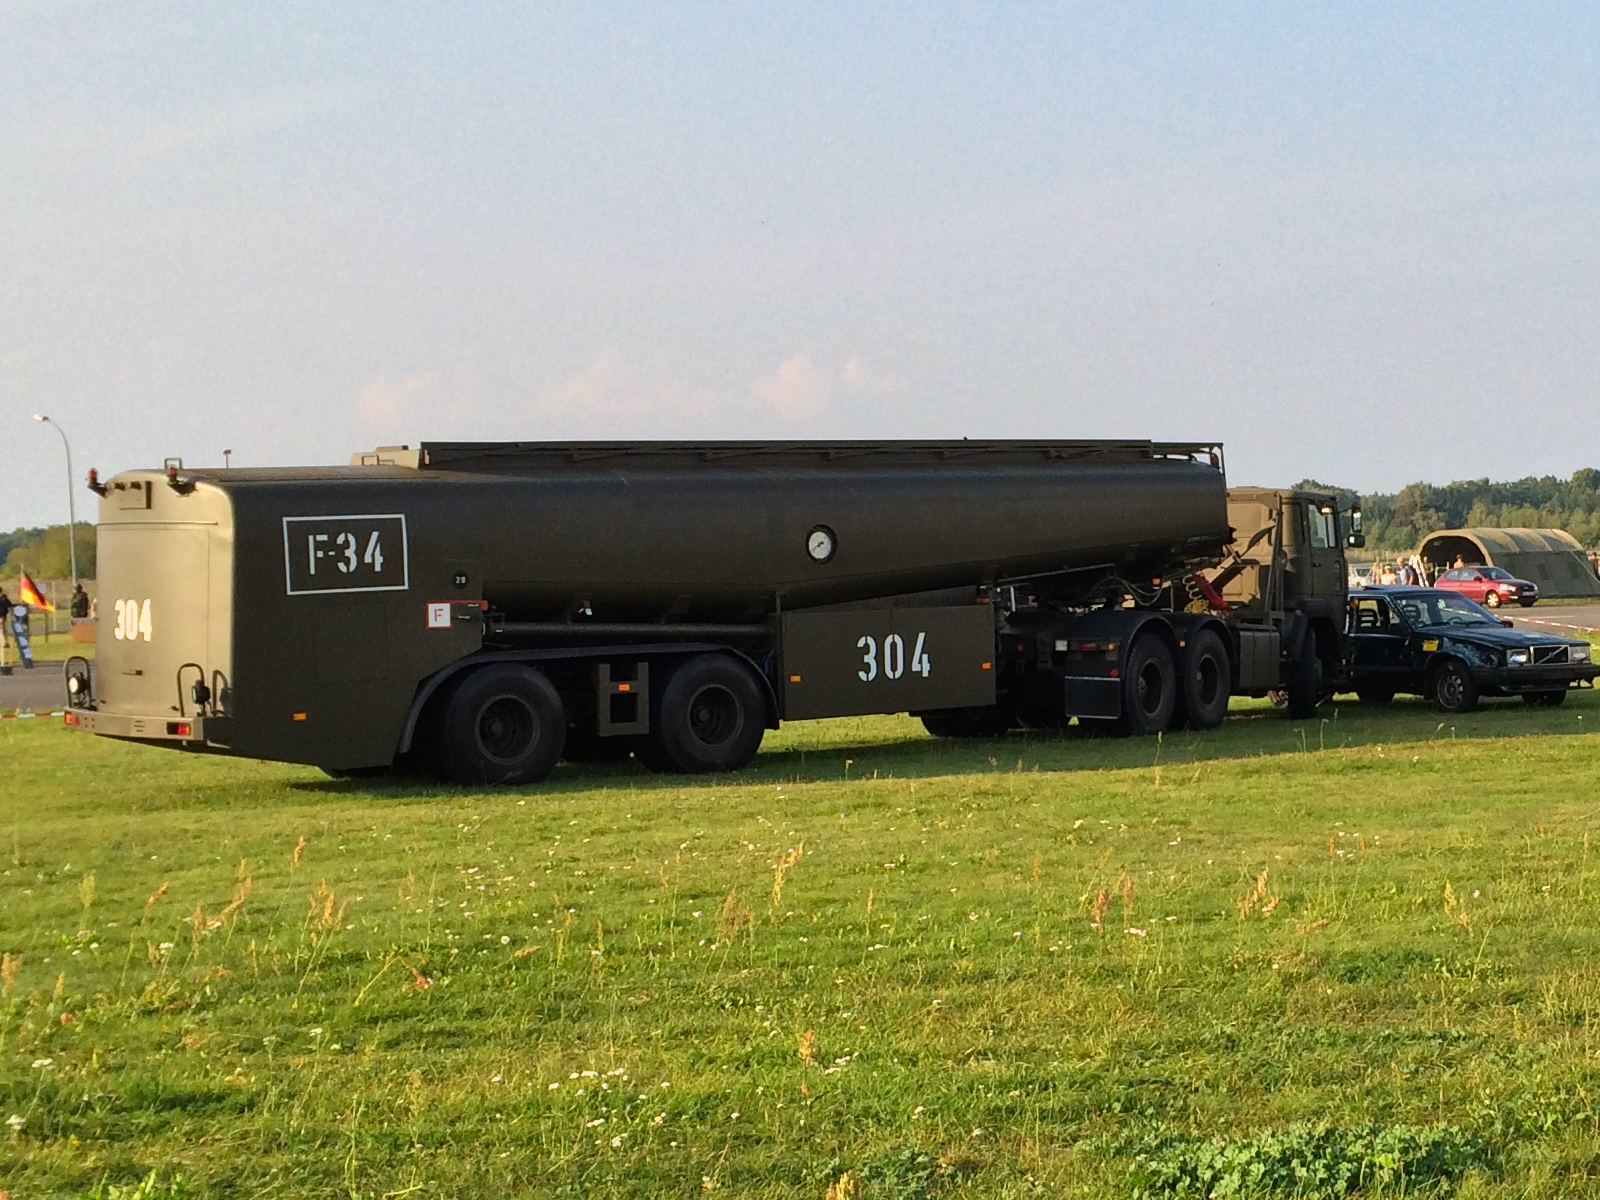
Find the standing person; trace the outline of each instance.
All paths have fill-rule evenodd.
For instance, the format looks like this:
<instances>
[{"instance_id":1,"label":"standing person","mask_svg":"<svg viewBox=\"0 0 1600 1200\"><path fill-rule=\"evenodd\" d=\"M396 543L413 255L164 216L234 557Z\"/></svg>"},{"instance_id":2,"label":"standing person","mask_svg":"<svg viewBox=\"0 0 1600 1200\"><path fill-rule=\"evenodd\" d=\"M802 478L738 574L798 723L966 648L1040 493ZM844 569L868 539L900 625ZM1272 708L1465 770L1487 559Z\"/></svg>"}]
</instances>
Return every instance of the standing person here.
<instances>
[{"instance_id":1,"label":"standing person","mask_svg":"<svg viewBox=\"0 0 1600 1200\"><path fill-rule=\"evenodd\" d=\"M1402 560L1397 575L1397 582L1403 586L1414 586L1419 582L1416 570L1411 561Z\"/></svg>"},{"instance_id":2,"label":"standing person","mask_svg":"<svg viewBox=\"0 0 1600 1200\"><path fill-rule=\"evenodd\" d=\"M71 601L71 615L75 620L89 617L90 604L89 598L81 583L76 585Z\"/></svg>"},{"instance_id":3,"label":"standing person","mask_svg":"<svg viewBox=\"0 0 1600 1200\"><path fill-rule=\"evenodd\" d=\"M0 643L10 644L10 613L13 606L12 602L4 590L0 588Z\"/></svg>"}]
</instances>

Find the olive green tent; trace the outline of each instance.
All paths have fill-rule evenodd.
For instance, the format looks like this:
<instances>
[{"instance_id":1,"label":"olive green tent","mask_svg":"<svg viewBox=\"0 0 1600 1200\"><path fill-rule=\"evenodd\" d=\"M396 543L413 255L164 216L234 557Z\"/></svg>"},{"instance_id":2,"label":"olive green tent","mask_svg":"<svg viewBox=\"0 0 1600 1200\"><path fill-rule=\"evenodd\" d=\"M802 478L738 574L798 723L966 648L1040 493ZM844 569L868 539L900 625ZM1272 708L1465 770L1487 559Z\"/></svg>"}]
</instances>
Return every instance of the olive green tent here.
<instances>
[{"instance_id":1,"label":"olive green tent","mask_svg":"<svg viewBox=\"0 0 1600 1200\"><path fill-rule=\"evenodd\" d=\"M1579 542L1563 529L1547 529L1484 527L1438 531L1423 539L1419 554L1435 570L1448 569L1459 556L1467 565L1491 565L1501 567L1513 575L1537 584L1542 598L1600 597L1600 581Z\"/></svg>"}]
</instances>

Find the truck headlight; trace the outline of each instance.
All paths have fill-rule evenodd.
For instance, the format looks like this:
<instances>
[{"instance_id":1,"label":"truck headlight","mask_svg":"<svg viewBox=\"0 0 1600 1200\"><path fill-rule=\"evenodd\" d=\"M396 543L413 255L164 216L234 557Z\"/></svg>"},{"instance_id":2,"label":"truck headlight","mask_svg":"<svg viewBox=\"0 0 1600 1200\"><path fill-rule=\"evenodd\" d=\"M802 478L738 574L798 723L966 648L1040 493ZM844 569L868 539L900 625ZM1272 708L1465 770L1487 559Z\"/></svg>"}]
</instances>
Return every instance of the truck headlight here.
<instances>
[{"instance_id":1,"label":"truck headlight","mask_svg":"<svg viewBox=\"0 0 1600 1200\"><path fill-rule=\"evenodd\" d=\"M1523 666L1528 664L1530 656L1529 650L1524 649L1512 650L1507 652L1506 659L1508 666Z\"/></svg>"},{"instance_id":2,"label":"truck headlight","mask_svg":"<svg viewBox=\"0 0 1600 1200\"><path fill-rule=\"evenodd\" d=\"M1590 662L1592 654L1592 649L1590 644L1583 644L1575 645L1570 648L1569 659L1573 662Z\"/></svg>"}]
</instances>

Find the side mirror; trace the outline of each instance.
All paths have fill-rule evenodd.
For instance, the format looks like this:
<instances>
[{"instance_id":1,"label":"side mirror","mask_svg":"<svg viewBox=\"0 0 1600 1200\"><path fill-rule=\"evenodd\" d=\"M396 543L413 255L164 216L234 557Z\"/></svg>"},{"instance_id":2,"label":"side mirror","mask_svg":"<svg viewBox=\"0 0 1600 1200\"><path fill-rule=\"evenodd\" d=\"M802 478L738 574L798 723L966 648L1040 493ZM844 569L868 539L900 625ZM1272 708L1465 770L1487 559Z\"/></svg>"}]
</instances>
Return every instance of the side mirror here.
<instances>
[{"instance_id":1,"label":"side mirror","mask_svg":"<svg viewBox=\"0 0 1600 1200\"><path fill-rule=\"evenodd\" d=\"M1502 626L1508 628L1514 628L1514 622L1509 618L1500 618L1499 623Z\"/></svg>"},{"instance_id":2,"label":"side mirror","mask_svg":"<svg viewBox=\"0 0 1600 1200\"><path fill-rule=\"evenodd\" d=\"M1358 531L1348 534L1346 538L1346 545L1350 548L1362 548L1366 545L1364 534Z\"/></svg>"}]
</instances>

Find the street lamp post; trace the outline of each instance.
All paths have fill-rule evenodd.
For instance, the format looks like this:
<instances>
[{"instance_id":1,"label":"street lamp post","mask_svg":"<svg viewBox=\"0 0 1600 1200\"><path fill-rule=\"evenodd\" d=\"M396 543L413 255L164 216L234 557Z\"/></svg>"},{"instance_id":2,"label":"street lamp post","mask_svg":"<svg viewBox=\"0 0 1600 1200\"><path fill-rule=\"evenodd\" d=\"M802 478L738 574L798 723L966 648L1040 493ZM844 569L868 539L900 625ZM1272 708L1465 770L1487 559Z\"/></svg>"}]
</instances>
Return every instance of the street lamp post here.
<instances>
[{"instance_id":1,"label":"street lamp post","mask_svg":"<svg viewBox=\"0 0 1600 1200\"><path fill-rule=\"evenodd\" d=\"M32 414L35 421L51 425L61 436L66 454L66 465L68 481L69 516L69 544L73 589L74 596L78 586L78 567L76 551L76 524L70 444L63 429L46 414Z\"/></svg>"}]
</instances>

